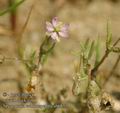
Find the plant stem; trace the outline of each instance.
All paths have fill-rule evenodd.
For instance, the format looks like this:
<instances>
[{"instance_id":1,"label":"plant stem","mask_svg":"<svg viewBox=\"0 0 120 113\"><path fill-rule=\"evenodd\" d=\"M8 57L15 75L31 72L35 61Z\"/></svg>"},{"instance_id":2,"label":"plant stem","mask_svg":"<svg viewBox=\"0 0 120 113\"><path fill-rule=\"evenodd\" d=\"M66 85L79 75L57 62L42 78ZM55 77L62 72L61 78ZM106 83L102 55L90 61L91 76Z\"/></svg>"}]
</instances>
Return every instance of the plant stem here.
<instances>
[{"instance_id":1,"label":"plant stem","mask_svg":"<svg viewBox=\"0 0 120 113\"><path fill-rule=\"evenodd\" d=\"M11 28L14 33L16 30L16 24L17 14L16 16L17 12L17 7L16 9L11 11L10 14L10 18ZM14 2L14 0L9 0L9 8Z\"/></svg>"},{"instance_id":2,"label":"plant stem","mask_svg":"<svg viewBox=\"0 0 120 113\"><path fill-rule=\"evenodd\" d=\"M100 61L91 71L91 79L92 79L96 76L96 72L97 72L100 66L105 60L108 56L110 52L111 51L108 51L106 50L105 54Z\"/></svg>"},{"instance_id":3,"label":"plant stem","mask_svg":"<svg viewBox=\"0 0 120 113\"><path fill-rule=\"evenodd\" d=\"M119 43L120 39L120 36L115 43L114 42L113 47L114 47Z\"/></svg>"},{"instance_id":4,"label":"plant stem","mask_svg":"<svg viewBox=\"0 0 120 113\"><path fill-rule=\"evenodd\" d=\"M91 70L91 79L95 78L96 77L96 73L101 65L105 60L108 56L109 54L110 53L111 53L113 48L119 43L120 39L120 36L115 42L112 47L111 49L106 49L106 51L104 55L97 65Z\"/></svg>"},{"instance_id":5,"label":"plant stem","mask_svg":"<svg viewBox=\"0 0 120 113\"><path fill-rule=\"evenodd\" d=\"M107 83L114 73L120 61L120 55L119 55L111 71L110 72L109 77L108 75L108 79L107 77L103 85L105 85Z\"/></svg>"}]
</instances>

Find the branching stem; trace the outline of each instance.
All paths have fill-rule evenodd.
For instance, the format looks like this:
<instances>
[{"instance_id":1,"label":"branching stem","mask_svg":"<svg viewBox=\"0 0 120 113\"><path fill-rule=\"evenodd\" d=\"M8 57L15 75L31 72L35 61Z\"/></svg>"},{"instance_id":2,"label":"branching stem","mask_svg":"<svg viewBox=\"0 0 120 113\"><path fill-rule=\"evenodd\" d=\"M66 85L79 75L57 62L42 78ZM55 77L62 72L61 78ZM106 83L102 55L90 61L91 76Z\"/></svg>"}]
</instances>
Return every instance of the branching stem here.
<instances>
[{"instance_id":1,"label":"branching stem","mask_svg":"<svg viewBox=\"0 0 120 113\"><path fill-rule=\"evenodd\" d=\"M97 65L91 70L91 79L94 79L96 77L96 73L101 65L102 65L105 60L112 51L113 48L119 43L120 39L120 36L118 39L113 45L111 49L106 49L106 51L104 55Z\"/></svg>"},{"instance_id":2,"label":"branching stem","mask_svg":"<svg viewBox=\"0 0 120 113\"><path fill-rule=\"evenodd\" d=\"M111 71L110 72L109 76L107 77L104 83L104 85L107 83L112 76L112 74L113 76L116 69L117 68L120 61L120 55L119 55Z\"/></svg>"}]
</instances>

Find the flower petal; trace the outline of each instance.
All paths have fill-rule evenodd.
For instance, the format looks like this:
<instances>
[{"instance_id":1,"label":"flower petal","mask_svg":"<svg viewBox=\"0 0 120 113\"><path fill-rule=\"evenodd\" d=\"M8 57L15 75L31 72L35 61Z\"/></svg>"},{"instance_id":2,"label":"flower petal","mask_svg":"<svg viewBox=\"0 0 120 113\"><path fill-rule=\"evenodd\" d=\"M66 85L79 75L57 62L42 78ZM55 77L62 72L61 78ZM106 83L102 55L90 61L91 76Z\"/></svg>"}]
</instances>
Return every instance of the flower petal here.
<instances>
[{"instance_id":1,"label":"flower petal","mask_svg":"<svg viewBox=\"0 0 120 113\"><path fill-rule=\"evenodd\" d=\"M59 42L60 41L57 33L55 32L54 31L51 35L51 38L58 41Z\"/></svg>"},{"instance_id":2,"label":"flower petal","mask_svg":"<svg viewBox=\"0 0 120 113\"><path fill-rule=\"evenodd\" d=\"M49 22L46 22L46 26L47 32L51 32L54 31L53 25Z\"/></svg>"},{"instance_id":3,"label":"flower petal","mask_svg":"<svg viewBox=\"0 0 120 113\"><path fill-rule=\"evenodd\" d=\"M64 32L68 32L69 26L69 24L65 24L61 27L61 31Z\"/></svg>"},{"instance_id":4,"label":"flower petal","mask_svg":"<svg viewBox=\"0 0 120 113\"><path fill-rule=\"evenodd\" d=\"M54 17L52 20L52 25L55 27L57 27L57 25L59 21L58 22L58 17Z\"/></svg>"},{"instance_id":5,"label":"flower petal","mask_svg":"<svg viewBox=\"0 0 120 113\"><path fill-rule=\"evenodd\" d=\"M60 33L59 31L59 35L64 38L67 38L68 36L68 32L61 31Z\"/></svg>"}]
</instances>

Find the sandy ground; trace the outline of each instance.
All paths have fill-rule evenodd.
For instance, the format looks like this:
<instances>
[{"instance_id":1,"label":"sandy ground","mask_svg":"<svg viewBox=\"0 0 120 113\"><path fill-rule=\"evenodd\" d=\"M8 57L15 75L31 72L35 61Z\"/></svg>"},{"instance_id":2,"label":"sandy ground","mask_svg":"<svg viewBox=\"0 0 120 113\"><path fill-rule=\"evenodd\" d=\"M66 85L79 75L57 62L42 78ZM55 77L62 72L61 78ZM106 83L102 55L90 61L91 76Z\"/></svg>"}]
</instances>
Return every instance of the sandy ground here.
<instances>
[{"instance_id":1,"label":"sandy ground","mask_svg":"<svg viewBox=\"0 0 120 113\"><path fill-rule=\"evenodd\" d=\"M102 48L104 48L105 39L106 35L106 24L109 19L110 23L110 26L113 33L114 41L119 37L120 30L119 25L120 27L120 3L114 3L107 1L94 0L91 4L82 3L76 0L76 3L67 1L56 2L51 0L51 2L47 0L37 0L37 1L31 15L30 20L23 36L21 40L23 49L26 46L26 51L33 50L39 50L39 46L41 42L44 37L45 28L45 24L46 20L50 20L52 17L57 16L64 22L70 23L70 29L69 38L61 41L57 46L54 52L54 55L49 58L44 68L53 74L45 74L43 78L44 83L46 90L52 94L56 94L61 88L68 87L68 100L74 98L72 93L72 89L74 70L74 61L76 60L76 56L72 54L72 51L79 50L80 42L88 38L95 39L99 36L102 41ZM18 79L22 75L21 83L24 88L28 82L28 76L23 65L20 62L8 61L0 65L0 81L4 79ZM17 57L15 50L15 37L11 37L0 35L0 54L9 57ZM105 87L105 90L111 93L116 98L120 101L120 73L119 68L120 70L120 64L116 70L117 76L113 76L110 80ZM24 24L32 4L34 0L26 0L19 8L18 13L17 28L18 32ZM12 92L18 92L18 87L16 82L10 81L0 82L0 95L0 99L3 99L3 92L11 93ZM112 64L114 64L116 55L112 54L105 63L101 69L104 72L108 73L112 67ZM11 113L15 112L22 113L35 113L34 109L19 109L16 111L10 111L6 109L0 109L0 113ZM9 16L8 14L0 18L0 25L4 26L9 29L9 22L8 18ZM4 5L0 5L1 9L5 7Z\"/></svg>"}]
</instances>

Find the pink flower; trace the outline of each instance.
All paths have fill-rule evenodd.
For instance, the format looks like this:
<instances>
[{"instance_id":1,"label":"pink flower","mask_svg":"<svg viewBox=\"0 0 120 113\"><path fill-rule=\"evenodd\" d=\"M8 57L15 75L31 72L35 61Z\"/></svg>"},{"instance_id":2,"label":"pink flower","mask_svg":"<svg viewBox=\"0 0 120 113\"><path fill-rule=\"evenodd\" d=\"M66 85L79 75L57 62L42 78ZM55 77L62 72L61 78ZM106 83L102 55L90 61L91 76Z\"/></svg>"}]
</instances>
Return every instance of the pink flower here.
<instances>
[{"instance_id":1,"label":"pink flower","mask_svg":"<svg viewBox=\"0 0 120 113\"><path fill-rule=\"evenodd\" d=\"M58 41L59 43L60 39L58 38L63 37L64 38L68 37L68 31L69 25L67 24L63 24L63 23L59 21L57 17L55 17L54 19L53 17L51 24L50 22L46 22L46 31L47 29L46 34L52 38L54 40Z\"/></svg>"}]
</instances>

